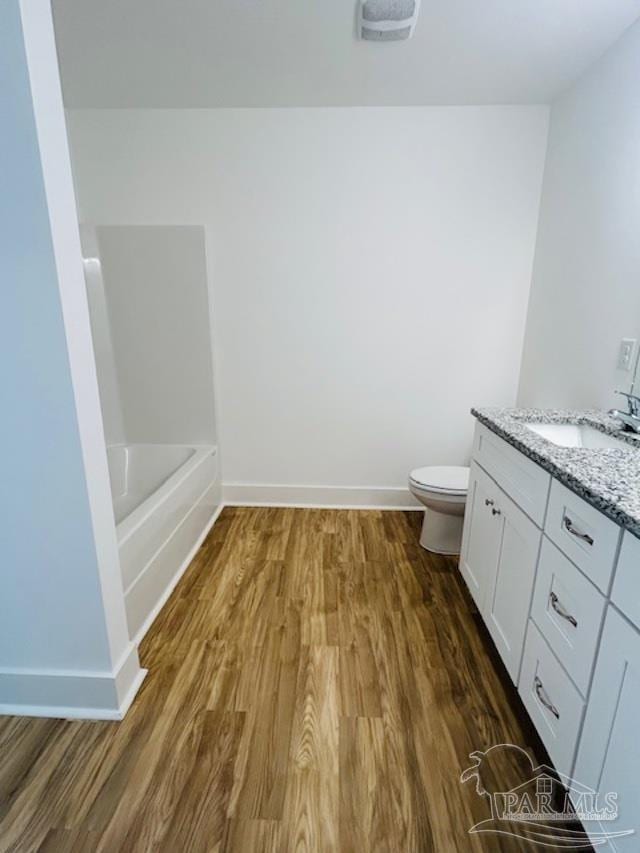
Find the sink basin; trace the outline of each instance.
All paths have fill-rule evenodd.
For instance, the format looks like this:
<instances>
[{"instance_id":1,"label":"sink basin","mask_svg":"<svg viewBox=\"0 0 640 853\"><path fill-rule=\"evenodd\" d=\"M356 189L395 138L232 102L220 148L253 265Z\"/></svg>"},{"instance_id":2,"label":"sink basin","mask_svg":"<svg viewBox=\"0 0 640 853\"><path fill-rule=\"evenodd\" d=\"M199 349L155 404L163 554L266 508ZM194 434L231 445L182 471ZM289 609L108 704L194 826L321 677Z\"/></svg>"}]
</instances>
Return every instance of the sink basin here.
<instances>
[{"instance_id":1,"label":"sink basin","mask_svg":"<svg viewBox=\"0 0 640 853\"><path fill-rule=\"evenodd\" d=\"M524 425L532 431L554 444L563 447L593 449L623 449L628 450L633 449L629 443L587 425L557 424L535 423L529 422Z\"/></svg>"}]
</instances>

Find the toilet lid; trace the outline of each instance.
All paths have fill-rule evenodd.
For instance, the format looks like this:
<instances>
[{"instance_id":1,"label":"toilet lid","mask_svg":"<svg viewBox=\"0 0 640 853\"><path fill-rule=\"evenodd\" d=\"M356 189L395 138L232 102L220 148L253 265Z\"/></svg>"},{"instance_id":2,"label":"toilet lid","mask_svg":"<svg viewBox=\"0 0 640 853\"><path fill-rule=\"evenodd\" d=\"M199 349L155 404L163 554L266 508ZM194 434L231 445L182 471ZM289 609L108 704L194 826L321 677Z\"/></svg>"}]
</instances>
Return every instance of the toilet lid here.
<instances>
[{"instance_id":1,"label":"toilet lid","mask_svg":"<svg viewBox=\"0 0 640 853\"><path fill-rule=\"evenodd\" d=\"M469 479L469 468L465 466L430 466L416 469L410 473L410 480L417 485L427 489L454 494L467 494Z\"/></svg>"}]
</instances>

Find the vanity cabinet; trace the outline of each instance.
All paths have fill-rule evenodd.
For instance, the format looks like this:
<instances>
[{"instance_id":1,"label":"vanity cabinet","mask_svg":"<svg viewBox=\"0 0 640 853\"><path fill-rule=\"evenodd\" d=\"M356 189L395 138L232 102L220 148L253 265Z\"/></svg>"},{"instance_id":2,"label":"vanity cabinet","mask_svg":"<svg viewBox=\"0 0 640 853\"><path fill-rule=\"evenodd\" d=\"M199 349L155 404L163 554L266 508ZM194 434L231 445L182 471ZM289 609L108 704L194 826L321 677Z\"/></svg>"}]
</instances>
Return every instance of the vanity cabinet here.
<instances>
[{"instance_id":1,"label":"vanity cabinet","mask_svg":"<svg viewBox=\"0 0 640 853\"><path fill-rule=\"evenodd\" d=\"M557 770L602 794L617 792L620 816L612 830L635 828L637 834L614 840L612 850L640 850L639 827L633 825L640 812L640 739L637 733L637 718L640 705L640 539L618 525L480 422L476 428L459 568L497 649Z\"/></svg>"}]
</instances>

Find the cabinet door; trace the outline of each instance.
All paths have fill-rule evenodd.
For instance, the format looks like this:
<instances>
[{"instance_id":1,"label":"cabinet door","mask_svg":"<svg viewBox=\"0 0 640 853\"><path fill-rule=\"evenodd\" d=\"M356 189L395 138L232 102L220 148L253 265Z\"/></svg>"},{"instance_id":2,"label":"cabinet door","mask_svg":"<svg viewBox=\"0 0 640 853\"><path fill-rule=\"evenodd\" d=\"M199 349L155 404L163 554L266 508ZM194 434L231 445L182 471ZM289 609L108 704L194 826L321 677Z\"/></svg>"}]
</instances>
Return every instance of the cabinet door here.
<instances>
[{"instance_id":1,"label":"cabinet door","mask_svg":"<svg viewBox=\"0 0 640 853\"><path fill-rule=\"evenodd\" d=\"M481 612L490 634L513 681L517 684L532 596L542 532L504 493L500 493L496 500L495 513L492 519L498 531L498 550L495 572L488 578L487 591Z\"/></svg>"},{"instance_id":2,"label":"cabinet door","mask_svg":"<svg viewBox=\"0 0 640 853\"><path fill-rule=\"evenodd\" d=\"M577 781L594 789L603 797L610 792L617 793L618 819L601 827L610 832L634 829L635 834L613 840L610 847L617 851L638 851L640 844L640 739L638 735L638 709L640 705L640 633L609 605L573 777ZM601 826L586 826L598 832Z\"/></svg>"},{"instance_id":3,"label":"cabinet door","mask_svg":"<svg viewBox=\"0 0 640 853\"><path fill-rule=\"evenodd\" d=\"M495 573L497 563L500 526L496 521L497 517L495 513L498 496L501 492L493 481L476 463L471 463L469 487L464 523L463 538L459 566L463 577L480 611L482 611L487 589Z\"/></svg>"}]
</instances>

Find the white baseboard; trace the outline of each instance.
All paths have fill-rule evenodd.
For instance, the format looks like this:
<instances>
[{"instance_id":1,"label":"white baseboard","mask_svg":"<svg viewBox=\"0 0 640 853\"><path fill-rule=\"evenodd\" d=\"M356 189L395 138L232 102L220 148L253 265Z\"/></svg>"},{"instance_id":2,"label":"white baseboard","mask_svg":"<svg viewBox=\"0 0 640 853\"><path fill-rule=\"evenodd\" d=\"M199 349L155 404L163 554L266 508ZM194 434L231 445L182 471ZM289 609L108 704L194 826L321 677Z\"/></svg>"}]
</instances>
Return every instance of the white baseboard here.
<instances>
[{"instance_id":1,"label":"white baseboard","mask_svg":"<svg viewBox=\"0 0 640 853\"><path fill-rule=\"evenodd\" d=\"M136 645L130 643L115 672L15 669L0 671L0 715L103 720L122 720L148 671L139 667Z\"/></svg>"},{"instance_id":2,"label":"white baseboard","mask_svg":"<svg viewBox=\"0 0 640 853\"><path fill-rule=\"evenodd\" d=\"M138 646L156 618L167 601L193 559L224 507L224 503L222 501L217 507L193 546L167 586L159 599L132 639L133 643Z\"/></svg>"},{"instance_id":3,"label":"white baseboard","mask_svg":"<svg viewBox=\"0 0 640 853\"><path fill-rule=\"evenodd\" d=\"M423 508L407 488L324 486L306 486L230 483L223 483L223 503L232 506L267 506L351 509L419 510Z\"/></svg>"},{"instance_id":4,"label":"white baseboard","mask_svg":"<svg viewBox=\"0 0 640 853\"><path fill-rule=\"evenodd\" d=\"M123 720L135 698L142 684L148 673L147 668L140 668L136 677L123 697L115 720Z\"/></svg>"}]
</instances>

